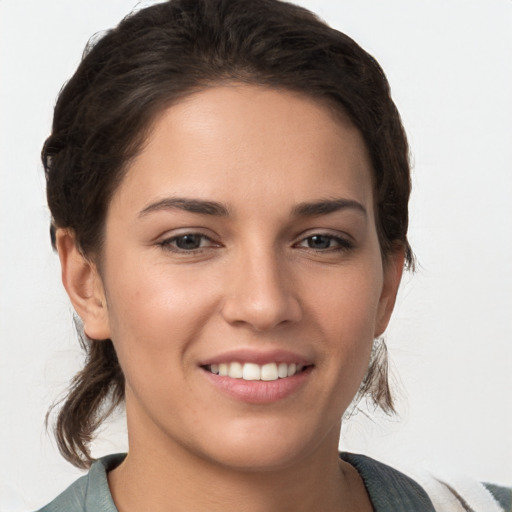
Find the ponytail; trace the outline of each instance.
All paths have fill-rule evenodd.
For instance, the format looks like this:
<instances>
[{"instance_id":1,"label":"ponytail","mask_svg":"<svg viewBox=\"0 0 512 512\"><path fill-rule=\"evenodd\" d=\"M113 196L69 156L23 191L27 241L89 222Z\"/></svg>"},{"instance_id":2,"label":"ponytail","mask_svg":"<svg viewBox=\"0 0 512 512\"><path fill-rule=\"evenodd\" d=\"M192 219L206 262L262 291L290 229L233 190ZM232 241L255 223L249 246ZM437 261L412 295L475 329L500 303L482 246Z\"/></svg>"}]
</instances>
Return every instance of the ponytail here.
<instances>
[{"instance_id":1,"label":"ponytail","mask_svg":"<svg viewBox=\"0 0 512 512\"><path fill-rule=\"evenodd\" d=\"M124 376L121 369L111 340L92 340L85 335L79 319L75 317L75 322L82 347L86 353L86 359L84 367L73 378L70 384L68 393L58 413L54 428L54 432L58 447L63 457L75 466L84 469L88 468L94 460L91 456L89 447L95 432L101 424L115 409L124 399ZM46 422L48 426L50 413L55 408L55 404L49 411L46 417Z\"/></svg>"}]
</instances>

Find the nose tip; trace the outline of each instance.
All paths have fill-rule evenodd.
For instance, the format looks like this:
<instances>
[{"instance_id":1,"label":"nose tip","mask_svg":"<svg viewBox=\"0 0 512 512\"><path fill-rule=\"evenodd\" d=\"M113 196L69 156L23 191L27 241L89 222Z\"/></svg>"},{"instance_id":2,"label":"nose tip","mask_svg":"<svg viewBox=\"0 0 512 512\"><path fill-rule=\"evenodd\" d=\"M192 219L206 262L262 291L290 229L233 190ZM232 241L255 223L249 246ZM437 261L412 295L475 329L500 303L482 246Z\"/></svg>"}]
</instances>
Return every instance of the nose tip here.
<instances>
[{"instance_id":1,"label":"nose tip","mask_svg":"<svg viewBox=\"0 0 512 512\"><path fill-rule=\"evenodd\" d=\"M232 324L245 324L250 326L253 330L261 332L271 330L283 324L295 322L299 320L299 308L297 302L292 300L282 301L279 305L276 301L246 300L242 300L238 297L234 297L227 302L224 309L224 316L227 321Z\"/></svg>"},{"instance_id":2,"label":"nose tip","mask_svg":"<svg viewBox=\"0 0 512 512\"><path fill-rule=\"evenodd\" d=\"M255 331L268 331L285 324L296 323L302 318L302 311L300 303L294 291L293 282L275 265L262 265L261 260L259 265L253 267L249 265L242 266L241 272L231 278L230 293L226 297L223 307L223 315L226 321L232 324L245 325L249 326Z\"/></svg>"}]
</instances>

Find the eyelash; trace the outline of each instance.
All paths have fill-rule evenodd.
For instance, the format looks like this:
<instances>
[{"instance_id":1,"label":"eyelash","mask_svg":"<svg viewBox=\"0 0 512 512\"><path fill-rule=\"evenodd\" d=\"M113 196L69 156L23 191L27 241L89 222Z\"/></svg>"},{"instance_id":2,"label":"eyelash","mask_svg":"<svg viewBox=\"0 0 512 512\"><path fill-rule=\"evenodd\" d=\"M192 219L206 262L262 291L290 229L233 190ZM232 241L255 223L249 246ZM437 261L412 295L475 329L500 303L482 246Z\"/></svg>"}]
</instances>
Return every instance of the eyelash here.
<instances>
[{"instance_id":1,"label":"eyelash","mask_svg":"<svg viewBox=\"0 0 512 512\"><path fill-rule=\"evenodd\" d=\"M203 234L199 233L189 232L191 233L185 233L171 237L161 241L158 245L166 250L183 254L190 253L197 253L206 249L214 247L220 247L220 244L215 243L211 238ZM187 238L188 237L198 240L200 244L204 241L209 241L210 245L206 247L195 247L188 249L183 248L178 246L179 240Z\"/></svg>"},{"instance_id":2,"label":"eyelash","mask_svg":"<svg viewBox=\"0 0 512 512\"><path fill-rule=\"evenodd\" d=\"M191 232L174 236L161 241L158 245L166 250L182 254L196 254L210 248L217 248L222 245L216 243L209 237L203 234ZM354 249L354 244L345 238L325 233L314 233L302 239L293 246L295 247L314 251L318 253L347 252ZM199 243L199 246L190 248L179 247L179 242L187 238L191 238L193 242ZM315 239L321 239L328 244L328 247L318 248L302 245L311 243ZM202 242L210 242L206 247L201 247ZM330 246L334 243L334 247Z\"/></svg>"},{"instance_id":3,"label":"eyelash","mask_svg":"<svg viewBox=\"0 0 512 512\"><path fill-rule=\"evenodd\" d=\"M300 240L295 246L301 248L312 250L318 253L329 252L327 253L336 252L346 252L351 250L355 247L353 243L347 239L341 237L326 233L320 233L322 232L312 234ZM321 248L307 247L301 244L311 242L314 238L324 239L330 244L334 242L337 245L334 247L330 247Z\"/></svg>"}]
</instances>

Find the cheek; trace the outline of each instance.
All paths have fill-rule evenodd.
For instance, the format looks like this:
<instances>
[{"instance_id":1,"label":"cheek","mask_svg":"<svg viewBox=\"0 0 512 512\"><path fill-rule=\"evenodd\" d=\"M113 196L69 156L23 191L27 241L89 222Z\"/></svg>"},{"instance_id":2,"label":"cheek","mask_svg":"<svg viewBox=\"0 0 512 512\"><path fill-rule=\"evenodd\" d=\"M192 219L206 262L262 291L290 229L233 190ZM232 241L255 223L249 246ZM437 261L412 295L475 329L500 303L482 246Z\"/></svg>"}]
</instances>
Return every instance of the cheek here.
<instances>
[{"instance_id":1,"label":"cheek","mask_svg":"<svg viewBox=\"0 0 512 512\"><path fill-rule=\"evenodd\" d=\"M183 365L188 346L199 336L207 318L215 308L215 302L211 293L207 293L202 279L191 279L187 272L173 270L164 265L139 265L136 272L127 270L134 267L120 263L112 273L106 289L109 308L109 319L112 339L122 367L128 380L131 374L172 374L177 365Z\"/></svg>"},{"instance_id":2,"label":"cheek","mask_svg":"<svg viewBox=\"0 0 512 512\"><path fill-rule=\"evenodd\" d=\"M301 297L307 298L309 306L317 318L320 325L329 332L330 339L338 333L340 341L349 342L369 338L373 339L374 330L377 319L383 278L381 266L379 262L373 264L357 264L315 275L313 279L309 279L304 284L310 291L303 290Z\"/></svg>"},{"instance_id":3,"label":"cheek","mask_svg":"<svg viewBox=\"0 0 512 512\"><path fill-rule=\"evenodd\" d=\"M373 343L379 308L379 301L382 284L381 266L377 265L367 265L359 271L332 273L324 279L317 279L314 293L309 293L311 317L315 319L318 339L327 344L325 352L325 365L332 373L331 378L337 380L341 387L357 390L366 371Z\"/></svg>"}]
</instances>

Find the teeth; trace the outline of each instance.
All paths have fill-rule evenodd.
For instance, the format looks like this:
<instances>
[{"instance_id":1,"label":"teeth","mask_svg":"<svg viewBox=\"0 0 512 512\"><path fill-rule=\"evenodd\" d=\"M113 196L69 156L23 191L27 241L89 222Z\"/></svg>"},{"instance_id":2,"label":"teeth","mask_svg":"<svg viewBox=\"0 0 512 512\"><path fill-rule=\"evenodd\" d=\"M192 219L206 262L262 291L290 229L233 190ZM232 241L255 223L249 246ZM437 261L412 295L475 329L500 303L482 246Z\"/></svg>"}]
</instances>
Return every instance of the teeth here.
<instances>
[{"instance_id":1,"label":"teeth","mask_svg":"<svg viewBox=\"0 0 512 512\"><path fill-rule=\"evenodd\" d=\"M229 363L212 364L209 368L210 372L222 376L229 376L230 378L241 379L249 381L259 380L266 381L274 381L280 378L290 377L300 372L304 369L304 365L298 365L294 363L289 364L285 363L269 363L264 365L260 365L253 363L248 363L233 362Z\"/></svg>"},{"instance_id":2,"label":"teeth","mask_svg":"<svg viewBox=\"0 0 512 512\"><path fill-rule=\"evenodd\" d=\"M288 365L285 363L280 363L278 367L278 377L280 378L284 378L288 376Z\"/></svg>"},{"instance_id":3,"label":"teeth","mask_svg":"<svg viewBox=\"0 0 512 512\"><path fill-rule=\"evenodd\" d=\"M245 380L260 380L261 378L261 369L259 365L252 363L245 363L243 366L243 371L242 378Z\"/></svg>"},{"instance_id":4,"label":"teeth","mask_svg":"<svg viewBox=\"0 0 512 512\"><path fill-rule=\"evenodd\" d=\"M228 373L229 377L234 378L242 378L243 376L243 368L241 364L237 362L234 362L229 365L229 371Z\"/></svg>"},{"instance_id":5,"label":"teeth","mask_svg":"<svg viewBox=\"0 0 512 512\"><path fill-rule=\"evenodd\" d=\"M266 364L261 367L261 380L268 381L273 381L278 379L278 372L276 363L268 363L270 364Z\"/></svg>"}]
</instances>

